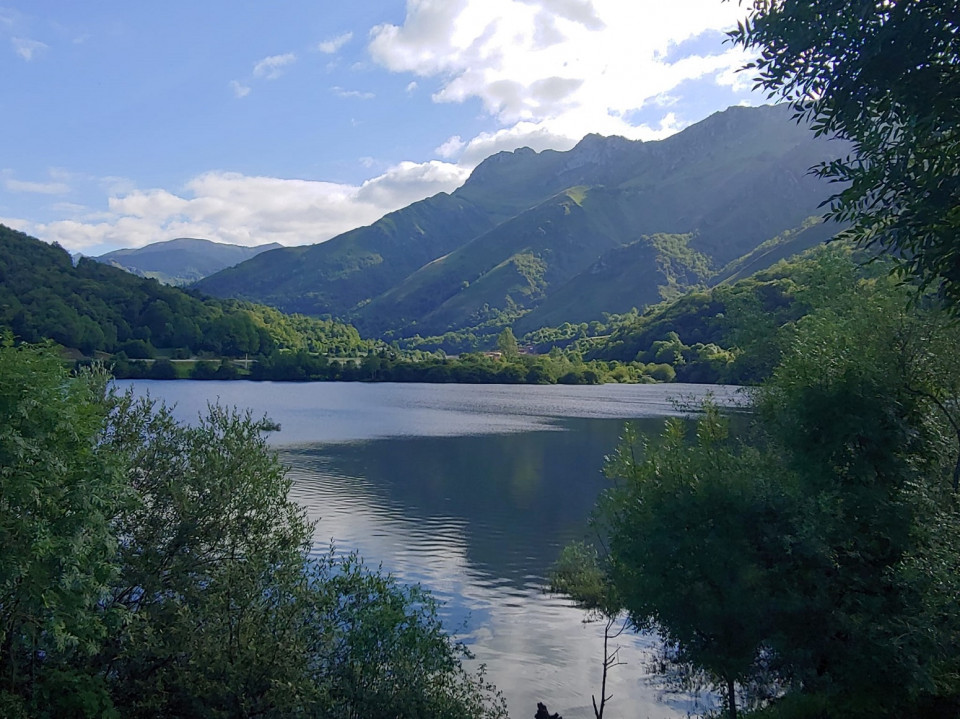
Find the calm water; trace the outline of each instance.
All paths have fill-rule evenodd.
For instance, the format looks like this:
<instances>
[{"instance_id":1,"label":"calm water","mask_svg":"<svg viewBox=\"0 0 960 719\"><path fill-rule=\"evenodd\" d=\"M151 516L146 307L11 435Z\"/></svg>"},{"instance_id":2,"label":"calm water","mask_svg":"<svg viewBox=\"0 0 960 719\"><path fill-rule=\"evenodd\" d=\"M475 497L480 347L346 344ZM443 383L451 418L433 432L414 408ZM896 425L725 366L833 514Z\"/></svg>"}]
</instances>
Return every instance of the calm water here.
<instances>
[{"instance_id":1,"label":"calm water","mask_svg":"<svg viewBox=\"0 0 960 719\"><path fill-rule=\"evenodd\" d=\"M664 417L681 413L677 400L688 405L711 391L720 405L735 401L735 389L684 385L608 385L597 387L380 384L337 383L159 382L139 381L133 386L177 406L178 417L193 420L209 401L249 408L282 424L271 440L290 469L293 496L317 519L316 542L321 552L333 540L341 549L358 549L370 565L381 565L404 582L421 582L444 602L444 621L466 641L506 696L512 717L532 717L540 700L568 719L592 716L590 694L599 689L602 631L600 624L583 624L584 614L562 598L544 593L544 577L563 544L589 536L588 518L598 493L607 485L600 472L604 456L614 449L625 418L636 418L649 432L660 432ZM624 635L619 641L625 665L611 671L608 717L675 717L697 710L697 699L664 692L645 669L652 638Z\"/></svg>"}]
</instances>

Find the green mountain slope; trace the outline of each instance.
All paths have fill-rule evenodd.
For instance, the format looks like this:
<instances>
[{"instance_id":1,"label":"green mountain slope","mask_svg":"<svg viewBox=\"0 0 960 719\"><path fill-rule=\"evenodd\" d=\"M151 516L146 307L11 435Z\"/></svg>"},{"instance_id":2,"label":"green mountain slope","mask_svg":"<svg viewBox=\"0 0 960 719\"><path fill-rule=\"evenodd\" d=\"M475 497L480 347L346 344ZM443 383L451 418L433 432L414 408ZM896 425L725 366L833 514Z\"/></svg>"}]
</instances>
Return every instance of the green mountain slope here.
<instances>
[{"instance_id":1,"label":"green mountain slope","mask_svg":"<svg viewBox=\"0 0 960 719\"><path fill-rule=\"evenodd\" d=\"M674 235L656 234L607 252L588 269L558 287L535 309L518 320L513 329L520 335L541 327L556 326L564 322L579 323L594 320L606 313L626 313L633 307L646 305L666 299L672 299L693 286L706 283L711 275L709 258L689 247L692 235Z\"/></svg>"},{"instance_id":2,"label":"green mountain slope","mask_svg":"<svg viewBox=\"0 0 960 719\"><path fill-rule=\"evenodd\" d=\"M130 357L149 356L157 349L180 349L192 354L203 352L229 356L265 354L281 348L344 352L366 347L353 327L330 321L286 316L272 308L239 301L203 297L82 257L75 267L68 252L0 224L0 332L8 330L19 340L34 342L49 339L85 354L126 352Z\"/></svg>"},{"instance_id":3,"label":"green mountain slope","mask_svg":"<svg viewBox=\"0 0 960 719\"><path fill-rule=\"evenodd\" d=\"M117 250L91 259L123 269L143 277L153 278L166 284L179 285L189 284L226 268L240 263L263 252L281 248L280 244L276 243L247 247L194 238L178 238L173 240L153 243L140 248Z\"/></svg>"},{"instance_id":4,"label":"green mountain slope","mask_svg":"<svg viewBox=\"0 0 960 719\"><path fill-rule=\"evenodd\" d=\"M582 320L598 319L602 313L645 306L705 281L716 272L813 215L831 190L807 172L810 166L841 154L843 146L815 136L794 122L787 107L729 108L663 141L646 143L589 135L569 152L520 150L488 157L456 192L427 199L318 246L279 250L253 259L199 282L199 287L214 294L254 299L291 311L333 315L354 322L365 334L426 335L473 327L518 324L526 330L567 320L565 313ZM686 235L682 246L649 238ZM603 271L604 266L624 269L616 277ZM767 256L752 255L753 267Z\"/></svg>"},{"instance_id":5,"label":"green mountain slope","mask_svg":"<svg viewBox=\"0 0 960 719\"><path fill-rule=\"evenodd\" d=\"M270 304L285 311L319 315L349 316L356 306L371 300L424 264L446 253L493 226L495 220L469 202L445 193L441 193L389 214L372 225L350 231L321 244L277 250L257 257L200 281L196 286L200 290L220 297L236 297Z\"/></svg>"}]
</instances>

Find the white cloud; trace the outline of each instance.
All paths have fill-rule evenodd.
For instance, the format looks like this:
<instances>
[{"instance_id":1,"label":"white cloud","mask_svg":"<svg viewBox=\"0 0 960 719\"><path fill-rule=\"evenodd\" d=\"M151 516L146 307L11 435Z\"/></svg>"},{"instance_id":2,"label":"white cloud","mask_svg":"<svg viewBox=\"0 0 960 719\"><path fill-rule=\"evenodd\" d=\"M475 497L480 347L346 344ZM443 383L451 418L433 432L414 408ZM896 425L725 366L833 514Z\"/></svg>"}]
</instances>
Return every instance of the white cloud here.
<instances>
[{"instance_id":1,"label":"white cloud","mask_svg":"<svg viewBox=\"0 0 960 719\"><path fill-rule=\"evenodd\" d=\"M352 98L365 100L369 100L375 98L375 94L371 92L366 92L354 90L347 90L338 86L331 87L331 92L332 92L339 97L346 98Z\"/></svg>"},{"instance_id":2,"label":"white cloud","mask_svg":"<svg viewBox=\"0 0 960 719\"><path fill-rule=\"evenodd\" d=\"M346 32L334 38L318 43L316 49L320 52L326 54L334 54L338 51L351 40L353 36L353 32Z\"/></svg>"},{"instance_id":3,"label":"white cloud","mask_svg":"<svg viewBox=\"0 0 960 719\"><path fill-rule=\"evenodd\" d=\"M717 83L722 86L727 86L738 92L746 91L751 88L754 83L753 75L746 72L739 72L737 68L728 68L717 75Z\"/></svg>"},{"instance_id":4,"label":"white cloud","mask_svg":"<svg viewBox=\"0 0 960 719\"><path fill-rule=\"evenodd\" d=\"M747 60L742 51L718 43L708 54L671 59L671 51L681 44L732 27L744 12L737 3L700 0L666 3L661 0L452 0L441 2L408 0L406 17L402 25L384 24L372 29L369 49L373 60L391 71L438 78L441 86L433 96L434 102L463 102L476 97L510 134L563 137L567 145L591 131L652 140L669 131L656 120L653 128L629 121L637 110L653 107L687 81L710 80L730 86L732 73ZM477 146L489 144L490 137L478 137Z\"/></svg>"},{"instance_id":5,"label":"white cloud","mask_svg":"<svg viewBox=\"0 0 960 719\"><path fill-rule=\"evenodd\" d=\"M445 142L435 149L435 153L441 157L448 159L457 156L465 146L466 144L458 134L449 138Z\"/></svg>"},{"instance_id":6,"label":"white cloud","mask_svg":"<svg viewBox=\"0 0 960 719\"><path fill-rule=\"evenodd\" d=\"M13 37L11 41L15 53L27 62L31 61L48 49L48 45L40 41L19 37Z\"/></svg>"},{"instance_id":7,"label":"white cloud","mask_svg":"<svg viewBox=\"0 0 960 719\"><path fill-rule=\"evenodd\" d=\"M588 132L647 140L664 138L701 117L684 115L684 93L713 89L738 101L750 80L734 72L749 59L739 50L720 43L719 32L733 26L744 12L738 3L715 0L629 0L408 0L404 22L374 27L369 36L370 61L355 63L351 69L368 71L372 62L395 73L408 73L398 83L409 95L425 88L424 77L435 91L431 98L437 103L477 102L495 122L478 136L451 135L433 150L440 161L401 162L360 185L248 176L225 172L205 172L178 189L140 189L124 177L101 180L101 189L110 197L108 209L96 213L59 204L60 220L39 225L16 219L20 228L73 249L133 246L184 235L248 244L275 241L289 245L323 241L436 192L454 190L480 161L497 152L527 146L537 150L569 150ZM267 57L254 64L252 75L228 83L237 98L247 95L253 82L278 78L298 57L288 52ZM50 175L47 182L27 183L8 176L0 181L20 183L20 191L53 192L67 186L67 181ZM317 44L313 49L330 56L330 63L353 36L345 33ZM343 98L373 99L374 93L334 85L328 90ZM368 158L358 161L373 173L386 165ZM47 47L37 47L20 56L28 60Z\"/></svg>"},{"instance_id":8,"label":"white cloud","mask_svg":"<svg viewBox=\"0 0 960 719\"><path fill-rule=\"evenodd\" d=\"M381 175L362 184L357 193L357 199L363 202L368 202L380 207L390 207L398 209L411 203L440 192L450 192L464 183L470 171L458 165L437 161L430 161L423 163L403 162L391 168Z\"/></svg>"},{"instance_id":9,"label":"white cloud","mask_svg":"<svg viewBox=\"0 0 960 719\"><path fill-rule=\"evenodd\" d=\"M236 98L242 98L247 96L251 92L251 88L242 84L236 80L230 80L229 86L232 90Z\"/></svg>"},{"instance_id":10,"label":"white cloud","mask_svg":"<svg viewBox=\"0 0 960 719\"><path fill-rule=\"evenodd\" d=\"M0 221L50 242L56 241L69 250L103 252L116 247L135 247L180 236L199 237L245 245L273 242L289 245L316 243L356 227L372 223L385 214L430 195L455 189L467 178L467 169L437 160L420 164L404 162L359 185L250 176L227 172L210 172L197 176L176 192L160 189L126 191L109 197L107 212L89 214L86 208L61 206L65 219L42 224L12 217Z\"/></svg>"},{"instance_id":11,"label":"white cloud","mask_svg":"<svg viewBox=\"0 0 960 719\"><path fill-rule=\"evenodd\" d=\"M253 73L254 77L272 80L280 77L283 73L286 67L296 61L296 55L293 53L287 53L267 57L254 64Z\"/></svg>"}]
</instances>

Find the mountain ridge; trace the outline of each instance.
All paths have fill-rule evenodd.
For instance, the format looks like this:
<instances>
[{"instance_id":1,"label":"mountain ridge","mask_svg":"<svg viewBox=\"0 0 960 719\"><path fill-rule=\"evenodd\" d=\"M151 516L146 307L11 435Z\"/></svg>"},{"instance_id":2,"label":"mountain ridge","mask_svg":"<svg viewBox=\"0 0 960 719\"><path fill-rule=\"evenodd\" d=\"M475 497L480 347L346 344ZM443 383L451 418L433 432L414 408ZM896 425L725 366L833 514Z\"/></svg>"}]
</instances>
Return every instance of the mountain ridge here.
<instances>
[{"instance_id":1,"label":"mountain ridge","mask_svg":"<svg viewBox=\"0 0 960 719\"><path fill-rule=\"evenodd\" d=\"M459 189L428 198L321 244L272 252L200 281L196 288L220 296L236 296L307 314L330 315L355 324L363 333L394 337L435 334L481 326L535 325L539 305L551 306L550 295L593 267L607 254L657 235L688 236L684 252L698 253L714 273L774 237L801 225L831 193L808 169L841 153L842 148L798 125L784 105L757 108L728 108L664 140L643 142L589 135L568 151L522 149L494 154L482 162ZM642 307L661 300L664 286L679 291L705 280L704 272L668 276L644 271L640 287L621 282L630 298L617 298L617 307ZM636 262L644 255L651 266L666 260L655 244L636 252ZM591 318L615 309L590 305ZM592 292L590 281L580 280L581 292Z\"/></svg>"},{"instance_id":2,"label":"mountain ridge","mask_svg":"<svg viewBox=\"0 0 960 719\"><path fill-rule=\"evenodd\" d=\"M284 247L277 242L254 246L246 246L217 242L208 239L183 237L148 244L142 247L116 250L90 259L120 268L142 277L152 278L169 285L187 285L264 252Z\"/></svg>"}]
</instances>

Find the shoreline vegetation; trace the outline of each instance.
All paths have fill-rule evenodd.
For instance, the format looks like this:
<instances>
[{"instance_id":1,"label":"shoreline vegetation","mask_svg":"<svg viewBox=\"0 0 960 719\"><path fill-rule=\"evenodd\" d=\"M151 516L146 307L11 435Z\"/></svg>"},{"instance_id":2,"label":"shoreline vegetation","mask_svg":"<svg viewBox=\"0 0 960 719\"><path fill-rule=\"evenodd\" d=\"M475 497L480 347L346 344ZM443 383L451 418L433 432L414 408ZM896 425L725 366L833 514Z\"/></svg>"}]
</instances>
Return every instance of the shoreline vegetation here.
<instances>
[{"instance_id":1,"label":"shoreline vegetation","mask_svg":"<svg viewBox=\"0 0 960 719\"><path fill-rule=\"evenodd\" d=\"M291 480L264 438L272 423L240 411L211 406L198 423L181 424L160 403L113 391L102 368L69 373L51 346L14 345L0 340L0 574L0 717L207 717L416 717L501 719L507 715L502 697L480 671L466 670L467 647L443 631L435 600L419 586L405 586L351 554L312 554L314 528L302 508L288 498Z\"/></svg>"},{"instance_id":2,"label":"shoreline vegetation","mask_svg":"<svg viewBox=\"0 0 960 719\"><path fill-rule=\"evenodd\" d=\"M79 360L74 363L75 370L101 361L116 379L281 381L298 382L333 381L482 384L547 384L596 385L608 383L651 383L672 381L677 376L672 367L665 363L577 362L562 356L523 356L507 359L486 353L471 353L455 357L429 357L419 360L397 358L385 353L352 358L334 358L306 353L284 353L257 360L235 360L230 358L175 360L164 358L134 360L111 358L100 360Z\"/></svg>"}]
</instances>

